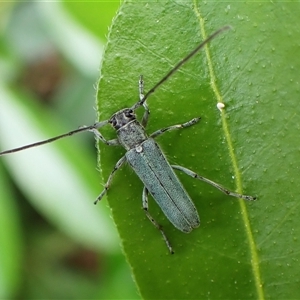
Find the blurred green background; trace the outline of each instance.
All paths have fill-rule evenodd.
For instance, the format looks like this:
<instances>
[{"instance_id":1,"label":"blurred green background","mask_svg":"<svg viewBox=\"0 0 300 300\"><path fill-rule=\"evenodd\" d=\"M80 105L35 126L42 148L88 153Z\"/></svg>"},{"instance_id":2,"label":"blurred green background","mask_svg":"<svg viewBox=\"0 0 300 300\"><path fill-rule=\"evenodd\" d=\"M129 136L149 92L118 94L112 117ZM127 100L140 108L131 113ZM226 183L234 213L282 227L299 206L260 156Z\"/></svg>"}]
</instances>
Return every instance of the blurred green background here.
<instances>
[{"instance_id":1,"label":"blurred green background","mask_svg":"<svg viewBox=\"0 0 300 300\"><path fill-rule=\"evenodd\" d=\"M122 254L117 234L109 213L105 199L95 208L92 202L102 190L103 184L97 169L97 159L93 134L86 133L60 142L0 158L0 299L51 299L64 298L127 299L139 297L128 266ZM119 1L114 2L32 2L12 3L4 2L0 3L1 29L0 56L0 149L4 150L41 140L76 128L82 125L91 125L96 118L95 107L96 84L98 79L102 52L111 21L119 6Z\"/></svg>"}]
</instances>

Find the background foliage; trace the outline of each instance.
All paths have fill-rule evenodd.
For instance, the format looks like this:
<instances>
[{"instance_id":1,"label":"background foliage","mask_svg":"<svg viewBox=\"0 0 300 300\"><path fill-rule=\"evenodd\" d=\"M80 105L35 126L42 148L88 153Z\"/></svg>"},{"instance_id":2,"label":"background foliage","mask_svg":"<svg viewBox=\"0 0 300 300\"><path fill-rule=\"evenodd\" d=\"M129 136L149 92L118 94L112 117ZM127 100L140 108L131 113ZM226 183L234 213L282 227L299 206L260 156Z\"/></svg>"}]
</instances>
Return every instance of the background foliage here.
<instances>
[{"instance_id":1,"label":"background foliage","mask_svg":"<svg viewBox=\"0 0 300 300\"><path fill-rule=\"evenodd\" d=\"M102 299L113 298L139 298L128 267L122 254L114 224L111 219L106 201L95 207L93 201L102 189L101 178L97 169L97 161L94 138L91 134L84 134L71 139L1 158L0 219L0 299L38 299L45 298L53 299L92 298ZM99 69L103 47L110 23L120 3L58 3L34 2L14 3L2 2L0 6L1 10L0 99L0 148L4 150L50 137L75 128L81 125L94 123L95 118L95 84L99 75Z\"/></svg>"}]
</instances>

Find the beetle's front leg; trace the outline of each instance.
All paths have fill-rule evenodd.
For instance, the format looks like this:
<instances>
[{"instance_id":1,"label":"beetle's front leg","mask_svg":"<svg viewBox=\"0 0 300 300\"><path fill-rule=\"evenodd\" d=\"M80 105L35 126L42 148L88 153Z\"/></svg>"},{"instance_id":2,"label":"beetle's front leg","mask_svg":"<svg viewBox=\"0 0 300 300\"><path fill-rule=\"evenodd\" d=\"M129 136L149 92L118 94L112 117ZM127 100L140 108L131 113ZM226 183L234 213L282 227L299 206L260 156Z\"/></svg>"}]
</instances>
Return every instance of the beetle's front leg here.
<instances>
[{"instance_id":1,"label":"beetle's front leg","mask_svg":"<svg viewBox=\"0 0 300 300\"><path fill-rule=\"evenodd\" d=\"M104 143L105 144L109 146L116 146L120 145L119 141L116 139L106 140L100 132L95 128L88 130L92 132L93 132L96 138L97 139Z\"/></svg>"},{"instance_id":2,"label":"beetle's front leg","mask_svg":"<svg viewBox=\"0 0 300 300\"><path fill-rule=\"evenodd\" d=\"M143 106L145 110L145 111L143 115L141 123L144 128L146 127L149 119L150 111L146 102L146 101L143 102ZM139 84L139 96L141 102L144 98L144 86L143 75L140 75Z\"/></svg>"}]
</instances>

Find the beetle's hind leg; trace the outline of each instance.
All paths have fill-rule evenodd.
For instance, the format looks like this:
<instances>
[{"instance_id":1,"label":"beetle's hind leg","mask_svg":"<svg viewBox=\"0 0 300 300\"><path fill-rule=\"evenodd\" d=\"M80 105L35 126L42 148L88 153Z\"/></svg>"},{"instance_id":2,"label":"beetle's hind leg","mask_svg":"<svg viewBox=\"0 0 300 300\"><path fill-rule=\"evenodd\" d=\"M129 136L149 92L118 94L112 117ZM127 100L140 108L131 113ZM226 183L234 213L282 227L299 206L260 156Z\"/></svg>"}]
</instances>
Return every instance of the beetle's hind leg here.
<instances>
[{"instance_id":1,"label":"beetle's hind leg","mask_svg":"<svg viewBox=\"0 0 300 300\"><path fill-rule=\"evenodd\" d=\"M205 182L213 186L218 189L225 194L231 196L242 199L252 201L252 200L256 200L256 197L241 194L233 192L225 188L219 184L211 180L199 175L196 173L184 167L176 165L171 165L172 168L183 172L188 175L194 178Z\"/></svg>"},{"instance_id":2,"label":"beetle's hind leg","mask_svg":"<svg viewBox=\"0 0 300 300\"><path fill-rule=\"evenodd\" d=\"M144 187L142 197L143 208L146 214L146 215L153 225L160 231L167 246L171 254L174 254L174 252L171 245L162 228L153 218L150 214L148 210L148 191L146 187Z\"/></svg>"}]
</instances>

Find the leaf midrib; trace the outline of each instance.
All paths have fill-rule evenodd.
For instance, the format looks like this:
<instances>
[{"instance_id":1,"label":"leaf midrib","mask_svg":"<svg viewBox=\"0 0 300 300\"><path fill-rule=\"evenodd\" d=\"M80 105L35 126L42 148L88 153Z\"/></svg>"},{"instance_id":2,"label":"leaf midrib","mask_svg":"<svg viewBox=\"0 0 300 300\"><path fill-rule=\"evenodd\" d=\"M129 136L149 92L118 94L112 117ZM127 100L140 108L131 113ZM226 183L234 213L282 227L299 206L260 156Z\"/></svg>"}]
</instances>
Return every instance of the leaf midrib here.
<instances>
[{"instance_id":1,"label":"leaf midrib","mask_svg":"<svg viewBox=\"0 0 300 300\"><path fill-rule=\"evenodd\" d=\"M256 245L253 234L245 201L240 199L239 202L241 213L250 250L250 254L251 258L250 261L255 282L255 284L258 296L258 299L262 300L266 297L264 297L263 285L261 279L258 254L256 250ZM233 167L234 176L236 185L236 188L239 193L242 193L242 183L241 174L238 165L237 158L235 154L230 132L229 125L226 118L225 110L221 110L221 114L222 126L224 134L227 144L229 152L229 156ZM223 99L220 93L216 83L216 78L208 45L206 45L204 50L206 55L209 72L211 86L217 100L217 103L224 103ZM204 41L207 37L204 25L205 21L201 14L197 6L197 2L198 1L194 0L194 11L197 18L199 22L200 32Z\"/></svg>"}]
</instances>

